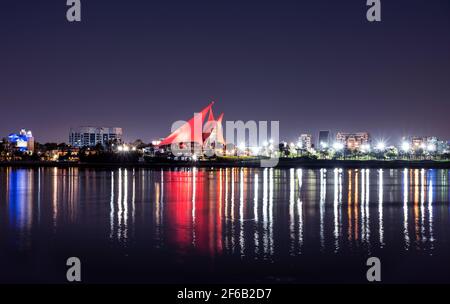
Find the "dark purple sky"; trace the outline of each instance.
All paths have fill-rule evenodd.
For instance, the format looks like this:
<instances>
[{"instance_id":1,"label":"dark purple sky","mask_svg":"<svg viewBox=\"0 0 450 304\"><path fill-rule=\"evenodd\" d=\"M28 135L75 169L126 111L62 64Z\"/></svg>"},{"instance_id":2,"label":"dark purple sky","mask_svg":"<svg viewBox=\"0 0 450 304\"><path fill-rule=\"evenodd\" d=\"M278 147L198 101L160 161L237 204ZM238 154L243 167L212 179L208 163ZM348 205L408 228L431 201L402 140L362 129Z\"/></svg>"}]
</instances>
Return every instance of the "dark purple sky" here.
<instances>
[{"instance_id":1,"label":"dark purple sky","mask_svg":"<svg viewBox=\"0 0 450 304\"><path fill-rule=\"evenodd\" d=\"M216 99L215 112L225 112L225 120L280 120L282 138L292 140L304 131L316 135L321 128L336 131L370 131L374 137L390 138L392 145L403 135L436 135L450 140L450 0L382 0L382 23L366 22L366 0L327 1L323 0L270 0L163 0L82 0L82 22L76 24L65 21L66 0L37 0L2 1L0 6L0 137L22 128L32 129L38 141L67 141L69 126L98 125L123 127L127 141L140 138L146 141L167 135L173 121L187 118L207 104L212 96Z\"/></svg>"}]
</instances>

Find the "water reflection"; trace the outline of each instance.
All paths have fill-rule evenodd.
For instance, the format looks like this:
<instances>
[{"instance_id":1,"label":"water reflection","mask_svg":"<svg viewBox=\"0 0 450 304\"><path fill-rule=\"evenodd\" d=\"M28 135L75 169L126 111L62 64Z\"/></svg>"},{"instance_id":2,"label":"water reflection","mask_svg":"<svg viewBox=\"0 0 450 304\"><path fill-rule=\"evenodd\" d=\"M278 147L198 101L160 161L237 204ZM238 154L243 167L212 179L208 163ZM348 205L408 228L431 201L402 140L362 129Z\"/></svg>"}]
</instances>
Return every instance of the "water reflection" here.
<instances>
[{"instance_id":1,"label":"water reflection","mask_svg":"<svg viewBox=\"0 0 450 304\"><path fill-rule=\"evenodd\" d=\"M378 209L379 229L379 244L382 249L384 245L384 233L383 214L383 197L384 193L383 188L384 179L383 175L384 173L383 169L379 169L378 172Z\"/></svg>"},{"instance_id":2,"label":"water reflection","mask_svg":"<svg viewBox=\"0 0 450 304\"><path fill-rule=\"evenodd\" d=\"M154 170L138 169L94 170L72 168L64 169L51 168L23 169L1 168L0 173L0 189L2 228L8 230L20 249L32 246L33 235L41 228L49 228L52 234L60 233L69 227L77 231L90 231L98 238L106 237L112 243L127 248L137 242L146 242L154 248L174 248L179 255L197 253L210 256L223 255L236 255L243 258L270 259L280 255L298 256L306 252L339 253L350 250L369 253L379 248L402 246L402 250L426 251L432 254L437 247L449 241L444 229L449 225L448 206L450 193L448 186L449 171L445 170L407 169L400 170L332 169L311 170L296 168L286 170L241 168L211 169L195 168Z\"/></svg>"}]
</instances>

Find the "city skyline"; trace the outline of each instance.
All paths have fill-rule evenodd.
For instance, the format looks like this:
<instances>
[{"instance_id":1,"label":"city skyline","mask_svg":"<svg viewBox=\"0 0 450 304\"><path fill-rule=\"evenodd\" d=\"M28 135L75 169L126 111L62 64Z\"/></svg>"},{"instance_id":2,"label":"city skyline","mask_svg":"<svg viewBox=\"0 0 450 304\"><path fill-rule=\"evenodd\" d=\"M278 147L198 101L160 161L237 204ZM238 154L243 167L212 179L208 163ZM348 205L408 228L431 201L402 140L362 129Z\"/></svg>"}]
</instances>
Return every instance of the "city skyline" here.
<instances>
[{"instance_id":1,"label":"city skyline","mask_svg":"<svg viewBox=\"0 0 450 304\"><path fill-rule=\"evenodd\" d=\"M280 120L280 137L288 140L296 138L302 133L318 134L321 129L349 132L368 131L375 138L384 138L395 143L407 135L432 136L450 140L449 125L444 109L450 99L450 22L448 1L400 1L383 3L383 22L372 24L365 19L366 1L351 1L343 4L330 1L283 2L274 7L269 2L247 3L233 1L212 3L201 1L162 3L139 2L125 6L119 1L84 3L83 21L77 25L65 21L65 2L53 0L42 3L31 1L1 3L0 8L0 38L4 41L0 58L2 64L0 102L12 115L3 115L0 124L0 134L6 135L20 128L32 129L38 142L68 142L67 134L70 127L86 125L122 126L127 142L138 138L148 141L168 135L172 122L190 117L193 111L213 98L226 115L225 120Z\"/></svg>"}]
</instances>

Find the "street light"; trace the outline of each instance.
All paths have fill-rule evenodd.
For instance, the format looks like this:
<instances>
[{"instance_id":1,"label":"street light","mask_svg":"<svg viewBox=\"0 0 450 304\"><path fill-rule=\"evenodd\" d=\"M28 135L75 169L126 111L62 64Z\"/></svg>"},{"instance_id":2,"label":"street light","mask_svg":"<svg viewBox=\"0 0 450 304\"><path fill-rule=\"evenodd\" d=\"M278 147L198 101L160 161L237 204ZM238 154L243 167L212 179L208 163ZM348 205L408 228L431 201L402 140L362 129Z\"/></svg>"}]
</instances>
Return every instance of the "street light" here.
<instances>
[{"instance_id":1,"label":"street light","mask_svg":"<svg viewBox=\"0 0 450 304\"><path fill-rule=\"evenodd\" d=\"M322 149L324 149L328 148L328 144L325 142L321 142L320 145Z\"/></svg>"},{"instance_id":2,"label":"street light","mask_svg":"<svg viewBox=\"0 0 450 304\"><path fill-rule=\"evenodd\" d=\"M257 156L259 154L260 148L261 147L252 147L251 149L253 154Z\"/></svg>"},{"instance_id":3,"label":"street light","mask_svg":"<svg viewBox=\"0 0 450 304\"><path fill-rule=\"evenodd\" d=\"M436 150L436 146L434 144L430 144L427 146L427 150L430 152L435 152Z\"/></svg>"},{"instance_id":4,"label":"street light","mask_svg":"<svg viewBox=\"0 0 450 304\"><path fill-rule=\"evenodd\" d=\"M336 142L333 144L333 148L337 151L343 150L344 149L344 145L343 144L339 142Z\"/></svg>"},{"instance_id":5,"label":"street light","mask_svg":"<svg viewBox=\"0 0 450 304\"><path fill-rule=\"evenodd\" d=\"M370 152L370 145L368 144L363 144L361 147L362 152Z\"/></svg>"},{"instance_id":6,"label":"street light","mask_svg":"<svg viewBox=\"0 0 450 304\"><path fill-rule=\"evenodd\" d=\"M384 151L386 147L386 144L383 142L381 141L377 143L376 148L376 149L380 151Z\"/></svg>"},{"instance_id":7,"label":"street light","mask_svg":"<svg viewBox=\"0 0 450 304\"><path fill-rule=\"evenodd\" d=\"M408 152L410 149L410 144L407 142L403 142L401 148L402 146L402 150L405 152Z\"/></svg>"}]
</instances>

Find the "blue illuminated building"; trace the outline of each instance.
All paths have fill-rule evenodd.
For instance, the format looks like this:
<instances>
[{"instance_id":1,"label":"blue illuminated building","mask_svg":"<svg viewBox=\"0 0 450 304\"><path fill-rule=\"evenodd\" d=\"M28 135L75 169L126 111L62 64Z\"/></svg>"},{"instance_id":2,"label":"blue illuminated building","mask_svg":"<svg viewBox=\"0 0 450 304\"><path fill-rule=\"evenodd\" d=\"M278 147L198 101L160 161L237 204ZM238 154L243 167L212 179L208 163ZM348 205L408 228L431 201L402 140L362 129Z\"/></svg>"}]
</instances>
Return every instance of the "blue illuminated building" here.
<instances>
[{"instance_id":1,"label":"blue illuminated building","mask_svg":"<svg viewBox=\"0 0 450 304\"><path fill-rule=\"evenodd\" d=\"M34 150L34 138L31 131L27 131L23 129L18 133L20 134L10 134L8 137L10 143L20 151L25 152L30 151L28 152L33 152Z\"/></svg>"}]
</instances>

